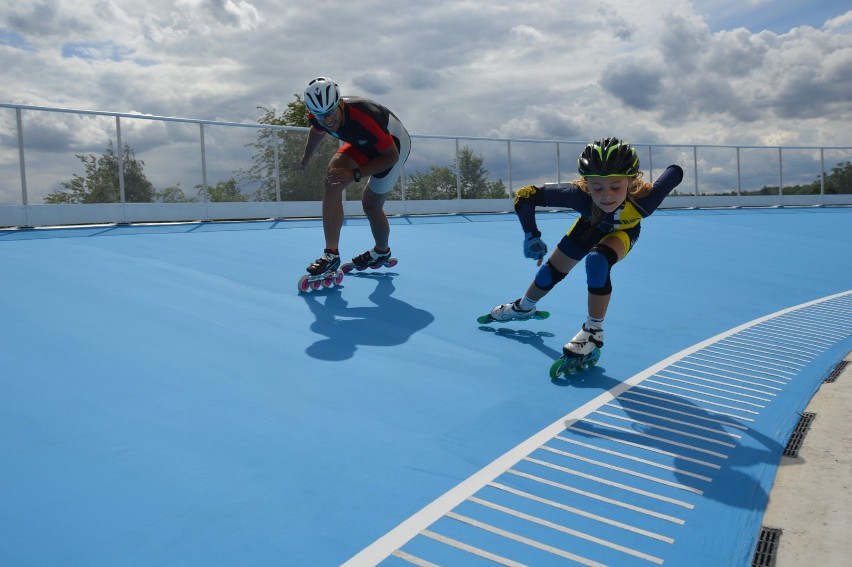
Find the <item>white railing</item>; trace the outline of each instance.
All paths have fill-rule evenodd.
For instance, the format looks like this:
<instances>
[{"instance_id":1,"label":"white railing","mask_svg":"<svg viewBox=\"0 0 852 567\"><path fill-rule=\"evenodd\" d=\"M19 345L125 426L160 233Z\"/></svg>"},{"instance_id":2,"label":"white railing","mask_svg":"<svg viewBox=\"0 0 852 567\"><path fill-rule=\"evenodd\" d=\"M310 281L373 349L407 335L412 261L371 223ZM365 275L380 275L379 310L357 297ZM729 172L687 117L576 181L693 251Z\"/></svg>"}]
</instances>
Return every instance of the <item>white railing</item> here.
<instances>
[{"instance_id":1,"label":"white railing","mask_svg":"<svg viewBox=\"0 0 852 567\"><path fill-rule=\"evenodd\" d=\"M313 217L320 216L320 187L314 200L290 201L281 198L282 188L277 162L274 177L276 201L214 202L208 198L208 187L252 166L251 146L255 148L260 130L276 130L304 138L305 128L34 106L0 103L0 227L31 227L56 225ZM387 201L386 210L389 214L427 214L495 212L512 210L511 194L522 185L569 182L576 176L576 157L587 141L516 139L457 136L413 135L413 150L400 182L400 198ZM852 187L840 187L840 193L826 192L826 179L833 169L852 160L852 147L795 147L634 144L640 152L645 178L653 180L670 162L684 167L685 178L678 190L663 203L663 207L711 207L852 205ZM75 176L82 177L80 155L100 156L107 145L115 148L119 163L119 202L90 204L43 204L44 197ZM145 174L158 187L175 185L198 188L198 197L192 202L162 203L126 202L121 147L133 147L137 158L145 162ZM507 197L492 199L462 199L464 180L454 169L463 148L480 157L489 181L502 183ZM407 198L407 183L412 177L443 168L455 175L455 199L422 200ZM346 215L362 215L359 201L344 202ZM794 194L793 187L819 187L805 194ZM770 194L745 194L768 188L774 188Z\"/></svg>"}]
</instances>

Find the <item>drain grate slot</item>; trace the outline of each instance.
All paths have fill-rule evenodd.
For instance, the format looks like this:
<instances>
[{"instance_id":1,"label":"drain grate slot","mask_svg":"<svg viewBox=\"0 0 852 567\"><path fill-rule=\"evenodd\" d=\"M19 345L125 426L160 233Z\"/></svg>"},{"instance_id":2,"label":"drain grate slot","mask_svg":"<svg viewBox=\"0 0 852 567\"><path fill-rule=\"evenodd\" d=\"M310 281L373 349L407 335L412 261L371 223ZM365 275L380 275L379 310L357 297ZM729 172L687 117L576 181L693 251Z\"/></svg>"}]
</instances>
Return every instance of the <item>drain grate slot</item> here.
<instances>
[{"instance_id":1,"label":"drain grate slot","mask_svg":"<svg viewBox=\"0 0 852 567\"><path fill-rule=\"evenodd\" d=\"M775 567L776 563L781 533L782 529L770 528L763 526L761 529L752 564L752 567Z\"/></svg>"},{"instance_id":2,"label":"drain grate slot","mask_svg":"<svg viewBox=\"0 0 852 567\"><path fill-rule=\"evenodd\" d=\"M844 360L837 364L824 381L826 383L831 383L836 382L837 379L842 373L848 364L849 361Z\"/></svg>"},{"instance_id":3,"label":"drain grate slot","mask_svg":"<svg viewBox=\"0 0 852 567\"><path fill-rule=\"evenodd\" d=\"M791 436L785 449L782 455L789 457L797 457L804 440L806 434L817 414L805 412L801 416L799 421Z\"/></svg>"}]
</instances>

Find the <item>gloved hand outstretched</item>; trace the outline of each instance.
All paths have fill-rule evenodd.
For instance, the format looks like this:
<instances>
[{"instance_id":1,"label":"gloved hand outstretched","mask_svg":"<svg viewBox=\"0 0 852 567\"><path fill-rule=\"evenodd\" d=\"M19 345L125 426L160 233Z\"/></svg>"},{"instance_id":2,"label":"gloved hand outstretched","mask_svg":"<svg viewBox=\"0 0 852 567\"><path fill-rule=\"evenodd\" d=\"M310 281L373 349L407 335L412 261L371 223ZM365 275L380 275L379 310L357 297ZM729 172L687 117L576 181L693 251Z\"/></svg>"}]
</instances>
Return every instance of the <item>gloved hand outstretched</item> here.
<instances>
[{"instance_id":1,"label":"gloved hand outstretched","mask_svg":"<svg viewBox=\"0 0 852 567\"><path fill-rule=\"evenodd\" d=\"M526 258L530 258L541 261L547 252L547 247L540 237L531 232L525 233L524 246L524 255Z\"/></svg>"}]
</instances>

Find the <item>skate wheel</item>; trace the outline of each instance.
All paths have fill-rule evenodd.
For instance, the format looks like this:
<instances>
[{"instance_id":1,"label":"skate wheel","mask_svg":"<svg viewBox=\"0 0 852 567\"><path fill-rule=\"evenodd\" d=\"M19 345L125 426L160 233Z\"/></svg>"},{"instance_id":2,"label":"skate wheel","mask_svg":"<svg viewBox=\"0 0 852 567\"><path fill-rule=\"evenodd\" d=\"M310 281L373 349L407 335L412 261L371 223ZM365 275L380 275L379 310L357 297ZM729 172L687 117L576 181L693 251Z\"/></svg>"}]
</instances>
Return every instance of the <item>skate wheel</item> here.
<instances>
[{"instance_id":1,"label":"skate wheel","mask_svg":"<svg viewBox=\"0 0 852 567\"><path fill-rule=\"evenodd\" d=\"M323 288L328 288L332 286L334 281L334 280L333 276L327 276L322 280L321 284Z\"/></svg>"},{"instance_id":2,"label":"skate wheel","mask_svg":"<svg viewBox=\"0 0 852 567\"><path fill-rule=\"evenodd\" d=\"M306 275L300 278L298 282L298 288L299 292L306 293L311 290L310 284L308 280L308 276Z\"/></svg>"},{"instance_id":3,"label":"skate wheel","mask_svg":"<svg viewBox=\"0 0 852 567\"><path fill-rule=\"evenodd\" d=\"M398 262L398 260L399 259L391 257L384 265L385 267L390 268L394 267Z\"/></svg>"},{"instance_id":4,"label":"skate wheel","mask_svg":"<svg viewBox=\"0 0 852 567\"><path fill-rule=\"evenodd\" d=\"M342 282L344 278L344 273L345 272L341 271L336 274L336 275L333 280L334 285L340 285Z\"/></svg>"},{"instance_id":5,"label":"skate wheel","mask_svg":"<svg viewBox=\"0 0 852 567\"><path fill-rule=\"evenodd\" d=\"M346 263L341 266L342 273L346 274L352 271L355 266L351 263Z\"/></svg>"},{"instance_id":6,"label":"skate wheel","mask_svg":"<svg viewBox=\"0 0 852 567\"><path fill-rule=\"evenodd\" d=\"M323 281L321 280L317 280L310 282L311 289L315 291L320 289L322 286Z\"/></svg>"},{"instance_id":7,"label":"skate wheel","mask_svg":"<svg viewBox=\"0 0 852 567\"><path fill-rule=\"evenodd\" d=\"M592 367L596 365L600 357L601 353L599 348L596 348L591 355L587 366Z\"/></svg>"},{"instance_id":8,"label":"skate wheel","mask_svg":"<svg viewBox=\"0 0 852 567\"><path fill-rule=\"evenodd\" d=\"M364 271L366 268L366 266L355 266L356 270L359 271Z\"/></svg>"},{"instance_id":9,"label":"skate wheel","mask_svg":"<svg viewBox=\"0 0 852 567\"><path fill-rule=\"evenodd\" d=\"M550 375L551 379L555 380L560 378L563 374L563 366L565 362L561 357L553 363L550 368Z\"/></svg>"}]
</instances>

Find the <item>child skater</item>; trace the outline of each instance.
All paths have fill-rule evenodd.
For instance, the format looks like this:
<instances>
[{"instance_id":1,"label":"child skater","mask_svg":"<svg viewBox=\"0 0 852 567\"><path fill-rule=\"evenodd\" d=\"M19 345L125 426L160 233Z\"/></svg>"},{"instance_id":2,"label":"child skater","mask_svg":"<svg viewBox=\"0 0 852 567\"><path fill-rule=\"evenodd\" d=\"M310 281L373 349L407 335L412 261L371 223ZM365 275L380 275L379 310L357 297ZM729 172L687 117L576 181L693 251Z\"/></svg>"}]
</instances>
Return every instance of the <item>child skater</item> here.
<instances>
[{"instance_id":1,"label":"child skater","mask_svg":"<svg viewBox=\"0 0 852 567\"><path fill-rule=\"evenodd\" d=\"M627 255L639 237L641 220L650 215L682 180L684 171L677 165L670 165L653 184L643 181L637 152L631 145L616 138L606 138L586 145L578 160L578 170L581 177L565 188L524 187L516 193L514 206L525 235L523 248L525 257L538 260L540 266L547 249L536 226L535 211L537 206L573 208L580 216L538 272L523 297L513 302L495 307L489 315L496 321L525 320L536 314L536 304L584 258L588 285L588 318L579 331L562 349L566 358L584 357L603 346L603 324L612 292L610 273L613 266Z\"/></svg>"}]
</instances>

